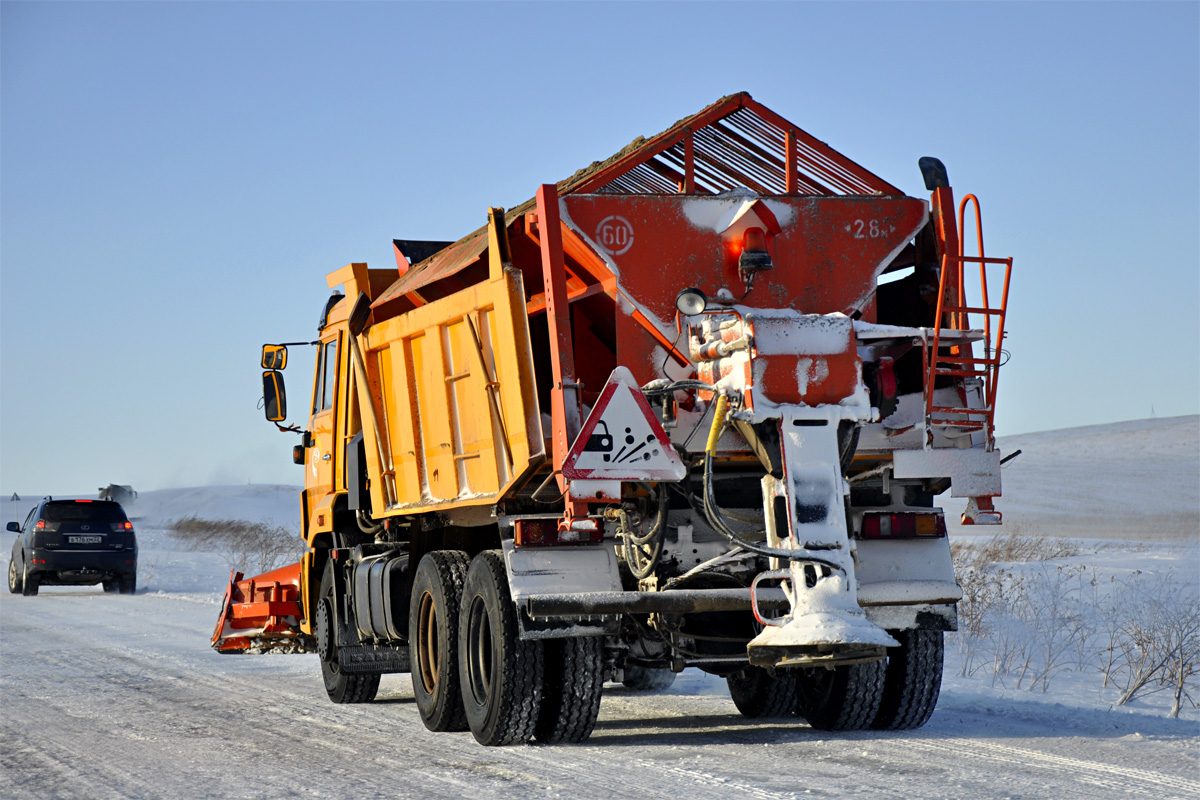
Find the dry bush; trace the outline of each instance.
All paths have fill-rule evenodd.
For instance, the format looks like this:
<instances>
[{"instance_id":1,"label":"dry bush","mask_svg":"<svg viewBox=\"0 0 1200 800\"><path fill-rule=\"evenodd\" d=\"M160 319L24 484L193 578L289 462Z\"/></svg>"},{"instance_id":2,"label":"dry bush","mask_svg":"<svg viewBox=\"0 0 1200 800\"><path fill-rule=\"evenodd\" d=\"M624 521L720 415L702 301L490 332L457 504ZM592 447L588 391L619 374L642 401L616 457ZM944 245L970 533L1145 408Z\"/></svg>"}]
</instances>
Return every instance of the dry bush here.
<instances>
[{"instance_id":1,"label":"dry bush","mask_svg":"<svg viewBox=\"0 0 1200 800\"><path fill-rule=\"evenodd\" d=\"M956 637L962 659L960 675L971 676L990 667L993 685L1015 678L1017 688L1048 690L1052 677L1066 670L1095 670L1104 675L1104 687L1113 686L1121 693L1116 704L1125 704L1137 697L1167 690L1172 698L1171 716L1176 718L1185 703L1196 707L1200 675L1200 587L1170 570L1160 574L1134 573L1123 579L1100 580L1095 571L1078 566L1050 565L1044 561L1078 555L1081 547L1077 541L1029 536L1019 531L985 540L955 540L951 544L957 579L964 593L958 607L960 630Z\"/></svg>"},{"instance_id":2,"label":"dry bush","mask_svg":"<svg viewBox=\"0 0 1200 800\"><path fill-rule=\"evenodd\" d=\"M1197 587L1178 580L1172 570L1162 575L1149 575L1136 571L1120 585L1119 600L1106 606L1107 651L1100 654L1106 687L1110 682L1122 689L1117 705L1127 704L1137 697L1169 690L1172 698L1171 717L1177 718L1185 702L1193 706L1198 705L1193 695L1200 678L1200 599L1197 595Z\"/></svg>"},{"instance_id":3,"label":"dry bush","mask_svg":"<svg viewBox=\"0 0 1200 800\"><path fill-rule=\"evenodd\" d=\"M1076 556L1081 552L1078 540L1025 534L1022 527L1018 525L1008 532L993 536L985 540L965 542L960 540L952 543L952 551L966 547L974 552L972 558L975 563L989 565L1004 563L1024 563L1037 562Z\"/></svg>"},{"instance_id":4,"label":"dry bush","mask_svg":"<svg viewBox=\"0 0 1200 800\"><path fill-rule=\"evenodd\" d=\"M257 574L270 571L297 559L301 549L296 534L284 526L271 526L264 523L239 520L211 520L190 516L173 521L169 529L172 536L183 541L191 550L218 551L230 568L248 574Z\"/></svg>"}]
</instances>

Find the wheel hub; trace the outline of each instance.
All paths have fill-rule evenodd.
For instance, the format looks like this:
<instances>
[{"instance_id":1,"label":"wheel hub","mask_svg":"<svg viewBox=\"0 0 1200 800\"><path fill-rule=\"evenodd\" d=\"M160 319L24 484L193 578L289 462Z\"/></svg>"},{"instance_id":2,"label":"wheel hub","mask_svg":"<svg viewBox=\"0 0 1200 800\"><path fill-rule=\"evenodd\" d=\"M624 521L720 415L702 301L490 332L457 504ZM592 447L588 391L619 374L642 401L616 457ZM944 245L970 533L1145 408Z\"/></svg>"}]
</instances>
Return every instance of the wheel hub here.
<instances>
[{"instance_id":1,"label":"wheel hub","mask_svg":"<svg viewBox=\"0 0 1200 800\"><path fill-rule=\"evenodd\" d=\"M333 641L332 616L330 609L330 602L328 598L323 598L318 605L316 617L315 634L318 655L322 661L329 662L333 661L333 655L335 646Z\"/></svg>"}]
</instances>

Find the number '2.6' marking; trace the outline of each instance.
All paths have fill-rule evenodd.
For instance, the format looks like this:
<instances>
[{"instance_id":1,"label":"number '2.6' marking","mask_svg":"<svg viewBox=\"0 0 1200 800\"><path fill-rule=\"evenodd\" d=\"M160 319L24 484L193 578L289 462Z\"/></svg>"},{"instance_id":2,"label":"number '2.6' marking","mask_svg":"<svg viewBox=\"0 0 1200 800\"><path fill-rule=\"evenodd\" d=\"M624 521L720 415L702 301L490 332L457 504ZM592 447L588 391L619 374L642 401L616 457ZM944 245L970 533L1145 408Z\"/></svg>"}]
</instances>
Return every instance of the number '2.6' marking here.
<instances>
[{"instance_id":1,"label":"number '2.6' marking","mask_svg":"<svg viewBox=\"0 0 1200 800\"><path fill-rule=\"evenodd\" d=\"M873 219L864 220L860 218L845 226L844 230L851 233L855 239L873 239L890 236L896 229L894 225L889 223L885 220Z\"/></svg>"}]
</instances>

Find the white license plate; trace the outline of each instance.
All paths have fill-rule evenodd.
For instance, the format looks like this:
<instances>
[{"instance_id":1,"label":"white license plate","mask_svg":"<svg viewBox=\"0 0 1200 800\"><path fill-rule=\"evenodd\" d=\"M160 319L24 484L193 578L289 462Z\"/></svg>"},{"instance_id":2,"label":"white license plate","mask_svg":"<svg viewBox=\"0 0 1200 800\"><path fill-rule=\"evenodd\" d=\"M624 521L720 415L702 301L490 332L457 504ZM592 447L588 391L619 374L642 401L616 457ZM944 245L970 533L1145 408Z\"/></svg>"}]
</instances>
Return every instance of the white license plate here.
<instances>
[{"instance_id":1,"label":"white license plate","mask_svg":"<svg viewBox=\"0 0 1200 800\"><path fill-rule=\"evenodd\" d=\"M103 540L102 536L68 536L68 543L73 544L100 544Z\"/></svg>"}]
</instances>

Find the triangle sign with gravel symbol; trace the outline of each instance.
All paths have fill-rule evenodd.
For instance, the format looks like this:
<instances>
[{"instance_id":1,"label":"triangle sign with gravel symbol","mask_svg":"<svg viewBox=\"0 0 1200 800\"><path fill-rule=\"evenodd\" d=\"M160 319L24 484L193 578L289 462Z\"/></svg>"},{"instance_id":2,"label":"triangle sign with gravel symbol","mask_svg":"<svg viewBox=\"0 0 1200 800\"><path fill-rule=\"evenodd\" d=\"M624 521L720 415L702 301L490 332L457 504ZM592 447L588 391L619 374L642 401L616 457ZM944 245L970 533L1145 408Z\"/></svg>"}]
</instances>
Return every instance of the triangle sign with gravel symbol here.
<instances>
[{"instance_id":1,"label":"triangle sign with gravel symbol","mask_svg":"<svg viewBox=\"0 0 1200 800\"><path fill-rule=\"evenodd\" d=\"M610 377L564 462L562 473L565 479L597 480L676 481L686 476L686 469L629 370L619 366L611 373Z\"/></svg>"}]
</instances>

